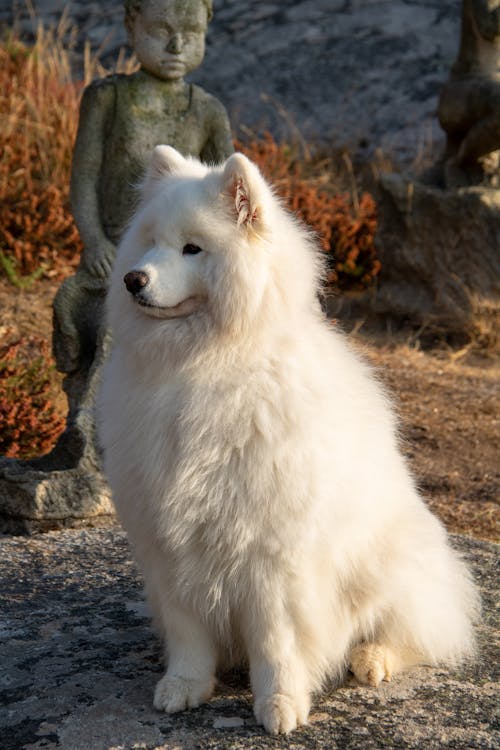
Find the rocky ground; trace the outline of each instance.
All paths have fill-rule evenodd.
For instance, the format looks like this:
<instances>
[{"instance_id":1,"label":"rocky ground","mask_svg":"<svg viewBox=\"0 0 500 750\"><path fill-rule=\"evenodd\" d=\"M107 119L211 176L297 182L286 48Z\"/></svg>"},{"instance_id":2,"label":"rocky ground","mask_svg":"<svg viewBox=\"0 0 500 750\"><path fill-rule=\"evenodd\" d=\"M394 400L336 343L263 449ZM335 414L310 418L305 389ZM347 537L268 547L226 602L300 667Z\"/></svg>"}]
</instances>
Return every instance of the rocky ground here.
<instances>
[{"instance_id":1,"label":"rocky ground","mask_svg":"<svg viewBox=\"0 0 500 750\"><path fill-rule=\"evenodd\" d=\"M275 135L299 131L305 138L348 146L354 153L371 154L380 149L391 160L422 166L443 146L443 137L436 119L437 98L458 50L461 0L285 0L247 3L242 0L214 0L214 18L209 28L205 61L191 78L216 96L227 106L235 132L241 125L260 131L269 127ZM93 49L101 49L103 62L111 65L121 47L126 45L122 2L118 0L101 3L82 0L64 4L69 22L77 25L78 33L75 60L75 75L81 75L81 51L85 40L90 40ZM0 4L0 22L10 26L16 16L20 30L29 37L35 24L23 0L5 1ZM36 18L52 26L60 20L63 5L57 0L33 0Z\"/></svg>"},{"instance_id":2,"label":"rocky ground","mask_svg":"<svg viewBox=\"0 0 500 750\"><path fill-rule=\"evenodd\" d=\"M246 673L221 674L214 700L199 709L169 717L152 709L153 686L161 675L161 649L151 630L123 533L117 528L54 532L29 538L4 539L0 546L0 624L2 637L0 644L0 728L2 750L300 750L473 750L498 748L500 740L495 714L498 680L494 605L498 601L494 546L457 537L452 541L472 563L482 589L486 617L479 630L480 656L475 662L457 670L418 668L376 688L358 687L351 678L341 686L330 685L314 702L309 725L286 737L269 737L254 721Z\"/></svg>"}]
</instances>

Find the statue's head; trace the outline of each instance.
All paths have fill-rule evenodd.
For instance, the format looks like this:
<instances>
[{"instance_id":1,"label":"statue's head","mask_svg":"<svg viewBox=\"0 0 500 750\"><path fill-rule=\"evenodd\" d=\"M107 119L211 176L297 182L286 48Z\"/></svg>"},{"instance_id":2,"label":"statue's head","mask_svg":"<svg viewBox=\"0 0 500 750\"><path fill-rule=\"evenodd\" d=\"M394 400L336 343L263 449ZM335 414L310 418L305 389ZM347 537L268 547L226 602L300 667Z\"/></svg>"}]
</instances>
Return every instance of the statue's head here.
<instances>
[{"instance_id":1,"label":"statue's head","mask_svg":"<svg viewBox=\"0 0 500 750\"><path fill-rule=\"evenodd\" d=\"M205 50L205 36L208 23L212 16L212 0L125 0L125 23L130 43L143 69L155 76L164 80L178 80L197 68L202 62Z\"/></svg>"}]
</instances>

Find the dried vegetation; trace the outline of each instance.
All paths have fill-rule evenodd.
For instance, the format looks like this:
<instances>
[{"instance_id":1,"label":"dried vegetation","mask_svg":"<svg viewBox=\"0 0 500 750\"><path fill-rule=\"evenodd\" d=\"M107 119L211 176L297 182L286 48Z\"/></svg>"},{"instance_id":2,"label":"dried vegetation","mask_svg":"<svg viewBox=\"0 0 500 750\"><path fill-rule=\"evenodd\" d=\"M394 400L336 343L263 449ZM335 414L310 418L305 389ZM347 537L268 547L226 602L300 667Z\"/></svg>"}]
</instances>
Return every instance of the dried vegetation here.
<instances>
[{"instance_id":1,"label":"dried vegetation","mask_svg":"<svg viewBox=\"0 0 500 750\"><path fill-rule=\"evenodd\" d=\"M47 32L39 25L35 44L30 49L11 34L0 47L0 245L2 266L12 282L26 285L42 275L62 278L76 265L80 242L68 205L69 174L72 146L76 132L80 86L72 83L68 53L56 32Z\"/></svg>"},{"instance_id":2,"label":"dried vegetation","mask_svg":"<svg viewBox=\"0 0 500 750\"><path fill-rule=\"evenodd\" d=\"M358 290L370 286L378 275L381 267L377 255L374 242L377 225L377 207L372 195L366 192L359 194L351 163L347 154L343 154L339 161L344 164L343 173L338 181L331 177L339 170L332 157L313 157L307 148L300 148L299 144L292 146L286 143L277 144L270 133L266 133L263 139L253 139L245 143L237 142L237 147L258 164L262 172L272 183L289 208L298 215L316 232L322 248L327 255L327 284L338 291ZM348 177L349 190L343 189Z\"/></svg>"},{"instance_id":3,"label":"dried vegetation","mask_svg":"<svg viewBox=\"0 0 500 750\"><path fill-rule=\"evenodd\" d=\"M0 434L0 455L28 458L48 452L58 438L64 427L65 419L57 412L54 402L54 391L58 384L54 366L50 361L49 347L46 340L37 336L23 337L0 346L0 423L2 427Z\"/></svg>"}]
</instances>

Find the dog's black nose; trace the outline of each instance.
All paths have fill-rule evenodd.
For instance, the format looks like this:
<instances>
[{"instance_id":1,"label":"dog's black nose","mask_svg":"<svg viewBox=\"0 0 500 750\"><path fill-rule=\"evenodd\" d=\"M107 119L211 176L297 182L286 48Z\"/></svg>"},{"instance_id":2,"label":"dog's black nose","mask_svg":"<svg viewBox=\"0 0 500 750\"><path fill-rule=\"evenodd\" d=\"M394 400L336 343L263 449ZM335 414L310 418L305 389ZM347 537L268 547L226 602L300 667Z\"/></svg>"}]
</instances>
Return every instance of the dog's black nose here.
<instances>
[{"instance_id":1,"label":"dog's black nose","mask_svg":"<svg viewBox=\"0 0 500 750\"><path fill-rule=\"evenodd\" d=\"M127 289L131 294L136 295L147 285L149 281L149 277L145 272L139 271L131 271L125 275L124 280Z\"/></svg>"}]
</instances>

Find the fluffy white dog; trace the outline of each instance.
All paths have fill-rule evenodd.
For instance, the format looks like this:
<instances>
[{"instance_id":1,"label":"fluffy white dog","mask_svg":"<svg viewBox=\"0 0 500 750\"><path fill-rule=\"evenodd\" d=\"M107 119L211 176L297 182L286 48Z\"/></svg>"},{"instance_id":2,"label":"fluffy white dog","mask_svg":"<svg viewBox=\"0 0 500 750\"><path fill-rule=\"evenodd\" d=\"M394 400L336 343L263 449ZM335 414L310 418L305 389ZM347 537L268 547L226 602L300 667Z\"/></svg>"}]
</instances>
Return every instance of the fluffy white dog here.
<instances>
[{"instance_id":1,"label":"fluffy white dog","mask_svg":"<svg viewBox=\"0 0 500 750\"><path fill-rule=\"evenodd\" d=\"M321 268L316 247L304 227L285 211L255 166L241 154L232 155L222 167L209 168L162 145L156 148L143 189L142 203L120 247L110 287L108 313L115 346L106 368L100 403L105 466L119 514L146 582L147 595L166 645L167 671L156 687L154 706L170 713L197 706L211 697L217 667L248 661L257 720L271 733L288 732L307 721L311 698L328 676L340 677L349 666L359 681L373 685L414 664L455 663L474 652L472 623L479 605L468 571L449 546L444 529L421 500L398 448L395 417L380 386L344 340L322 317L316 299Z\"/></svg>"}]
</instances>

